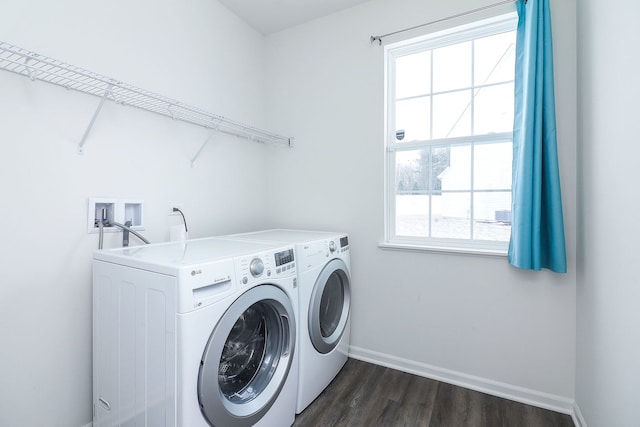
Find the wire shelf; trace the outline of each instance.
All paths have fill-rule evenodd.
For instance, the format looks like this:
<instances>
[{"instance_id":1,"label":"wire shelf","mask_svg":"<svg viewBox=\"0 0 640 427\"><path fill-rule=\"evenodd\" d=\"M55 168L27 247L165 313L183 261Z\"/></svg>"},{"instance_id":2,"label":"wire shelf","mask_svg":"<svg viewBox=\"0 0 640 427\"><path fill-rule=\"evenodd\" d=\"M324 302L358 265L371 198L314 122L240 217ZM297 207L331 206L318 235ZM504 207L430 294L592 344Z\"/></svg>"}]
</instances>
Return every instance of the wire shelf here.
<instances>
[{"instance_id":1,"label":"wire shelf","mask_svg":"<svg viewBox=\"0 0 640 427\"><path fill-rule=\"evenodd\" d=\"M293 138L266 131L180 102L117 80L11 45L0 41L0 68L29 78L34 81L38 80L103 98L79 146L80 151L91 128L105 100L111 100L118 104L131 106L220 132L262 143L279 143L291 146Z\"/></svg>"}]
</instances>

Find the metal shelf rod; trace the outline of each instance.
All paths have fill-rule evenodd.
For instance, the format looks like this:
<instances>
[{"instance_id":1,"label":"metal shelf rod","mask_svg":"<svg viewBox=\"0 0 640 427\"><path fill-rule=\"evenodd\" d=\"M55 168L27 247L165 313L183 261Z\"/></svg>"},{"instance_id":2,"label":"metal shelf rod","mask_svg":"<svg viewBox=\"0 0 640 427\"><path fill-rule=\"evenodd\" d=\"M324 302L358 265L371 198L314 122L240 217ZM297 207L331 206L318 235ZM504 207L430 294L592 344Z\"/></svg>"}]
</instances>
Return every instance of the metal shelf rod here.
<instances>
[{"instance_id":1,"label":"metal shelf rod","mask_svg":"<svg viewBox=\"0 0 640 427\"><path fill-rule=\"evenodd\" d=\"M29 78L34 81L39 80L102 98L78 147L79 152L82 153L88 135L106 100L111 100L118 104L134 107L216 131L262 143L277 143L292 146L293 138L284 136L217 115L172 99L96 73L58 61L0 41L0 68Z\"/></svg>"}]
</instances>

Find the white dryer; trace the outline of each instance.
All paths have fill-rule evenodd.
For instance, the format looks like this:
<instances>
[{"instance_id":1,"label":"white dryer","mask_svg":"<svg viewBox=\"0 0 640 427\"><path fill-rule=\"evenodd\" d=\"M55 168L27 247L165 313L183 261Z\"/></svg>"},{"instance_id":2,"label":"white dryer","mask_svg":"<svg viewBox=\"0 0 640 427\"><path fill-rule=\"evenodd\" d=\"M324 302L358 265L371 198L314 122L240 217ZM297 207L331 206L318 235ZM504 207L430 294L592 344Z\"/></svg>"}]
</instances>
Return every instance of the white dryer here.
<instances>
[{"instance_id":1,"label":"white dryer","mask_svg":"<svg viewBox=\"0 0 640 427\"><path fill-rule=\"evenodd\" d=\"M201 427L289 426L294 422L297 391L296 320L298 293L293 245L286 245L208 238L94 252L93 265L93 386L94 426L154 426Z\"/></svg>"},{"instance_id":2,"label":"white dryer","mask_svg":"<svg viewBox=\"0 0 640 427\"><path fill-rule=\"evenodd\" d=\"M273 242L295 244L299 284L298 345L299 367L298 394L296 408L296 413L302 412L328 385L335 377L347 361L350 337L350 310L351 282L349 242L348 236L344 233L281 229L274 229L249 233L237 234L229 237L260 242Z\"/></svg>"}]
</instances>

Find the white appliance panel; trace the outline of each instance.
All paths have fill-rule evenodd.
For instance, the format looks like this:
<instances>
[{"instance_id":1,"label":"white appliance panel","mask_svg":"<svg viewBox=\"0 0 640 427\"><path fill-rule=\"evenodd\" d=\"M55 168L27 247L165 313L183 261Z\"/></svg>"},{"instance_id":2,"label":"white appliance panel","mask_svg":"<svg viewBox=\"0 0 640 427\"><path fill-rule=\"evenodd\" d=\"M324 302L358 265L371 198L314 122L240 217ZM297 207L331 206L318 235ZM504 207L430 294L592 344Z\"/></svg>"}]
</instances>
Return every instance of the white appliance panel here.
<instances>
[{"instance_id":1,"label":"white appliance panel","mask_svg":"<svg viewBox=\"0 0 640 427\"><path fill-rule=\"evenodd\" d=\"M290 307L286 316L272 317L272 325L281 324L284 340L293 344L283 357L289 357L288 374L278 370L278 378L285 382L278 388L263 380L265 393L273 392L275 399L266 399L261 394L254 402L268 401L270 406L261 409L259 416L226 418L225 425L245 427L255 422L256 427L288 426L294 422L298 371L296 323L298 308L298 292L293 255L293 245L288 245L209 238L205 239L95 252L93 261L94 293L94 426L135 425L209 427L198 403L199 372L205 348L215 330L232 306L246 294L263 294L254 292L254 288L276 288L283 291ZM260 305L266 310L270 303L266 300Z\"/></svg>"}]
</instances>

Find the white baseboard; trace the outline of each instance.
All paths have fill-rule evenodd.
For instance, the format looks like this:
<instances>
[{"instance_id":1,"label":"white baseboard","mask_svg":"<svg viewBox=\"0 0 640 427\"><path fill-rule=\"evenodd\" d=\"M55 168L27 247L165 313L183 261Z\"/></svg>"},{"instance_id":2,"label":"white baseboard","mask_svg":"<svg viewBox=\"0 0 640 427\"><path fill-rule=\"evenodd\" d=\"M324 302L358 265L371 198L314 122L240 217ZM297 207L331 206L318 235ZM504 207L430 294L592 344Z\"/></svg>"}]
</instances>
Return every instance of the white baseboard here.
<instances>
[{"instance_id":1,"label":"white baseboard","mask_svg":"<svg viewBox=\"0 0 640 427\"><path fill-rule=\"evenodd\" d=\"M351 346L349 350L349 356L356 359L395 369L405 372L451 384L530 405L570 415L577 427L586 427L586 424L577 424L574 412L577 407L573 399L529 389L442 368L397 357L357 347Z\"/></svg>"},{"instance_id":2,"label":"white baseboard","mask_svg":"<svg viewBox=\"0 0 640 427\"><path fill-rule=\"evenodd\" d=\"M587 427L587 425L578 405L575 401L573 407L573 412L572 416L574 423L576 427Z\"/></svg>"}]
</instances>

